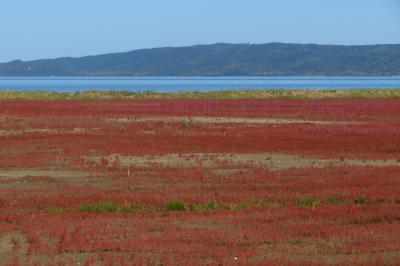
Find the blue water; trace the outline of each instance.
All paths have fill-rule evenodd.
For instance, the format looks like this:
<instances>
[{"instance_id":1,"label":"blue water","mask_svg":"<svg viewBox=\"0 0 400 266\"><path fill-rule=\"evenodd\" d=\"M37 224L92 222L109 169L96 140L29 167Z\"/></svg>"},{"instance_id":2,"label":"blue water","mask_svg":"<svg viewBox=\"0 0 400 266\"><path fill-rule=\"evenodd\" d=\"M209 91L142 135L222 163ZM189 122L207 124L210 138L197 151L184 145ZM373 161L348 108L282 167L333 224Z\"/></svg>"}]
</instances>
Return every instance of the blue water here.
<instances>
[{"instance_id":1,"label":"blue water","mask_svg":"<svg viewBox=\"0 0 400 266\"><path fill-rule=\"evenodd\" d=\"M370 88L400 88L400 77L0 77L0 90L10 89L19 90L43 90L69 92L92 89L109 90L145 91L146 90L167 92L196 90L203 91L233 89L260 89L264 88L269 89L347 89Z\"/></svg>"}]
</instances>

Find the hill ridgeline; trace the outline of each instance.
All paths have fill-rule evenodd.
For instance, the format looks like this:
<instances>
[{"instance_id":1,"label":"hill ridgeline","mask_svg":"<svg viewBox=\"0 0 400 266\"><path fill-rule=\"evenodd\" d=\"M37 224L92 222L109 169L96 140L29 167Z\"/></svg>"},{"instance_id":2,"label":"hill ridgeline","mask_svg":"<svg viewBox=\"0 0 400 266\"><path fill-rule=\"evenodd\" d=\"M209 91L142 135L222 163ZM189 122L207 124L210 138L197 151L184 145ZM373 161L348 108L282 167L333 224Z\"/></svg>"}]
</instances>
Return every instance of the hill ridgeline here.
<instances>
[{"instance_id":1,"label":"hill ridgeline","mask_svg":"<svg viewBox=\"0 0 400 266\"><path fill-rule=\"evenodd\" d=\"M265 44L230 44L221 43L209 45L200 45L185 47L172 47L136 50L129 52L108 54L75 58L68 57L55 59L47 59L31 61L22 61L18 60L0 64L0 76L391 76L400 75L400 45L369 45L353 46L273 43Z\"/></svg>"}]
</instances>

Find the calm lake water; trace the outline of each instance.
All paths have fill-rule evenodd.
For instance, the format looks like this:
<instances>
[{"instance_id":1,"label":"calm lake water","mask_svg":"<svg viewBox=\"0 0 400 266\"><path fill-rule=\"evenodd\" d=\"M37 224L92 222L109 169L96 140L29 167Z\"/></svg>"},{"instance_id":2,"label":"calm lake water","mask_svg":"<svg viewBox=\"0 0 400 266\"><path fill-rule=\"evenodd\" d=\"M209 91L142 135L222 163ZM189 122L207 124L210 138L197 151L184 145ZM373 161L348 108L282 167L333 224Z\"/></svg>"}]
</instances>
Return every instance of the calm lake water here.
<instances>
[{"instance_id":1,"label":"calm lake water","mask_svg":"<svg viewBox=\"0 0 400 266\"><path fill-rule=\"evenodd\" d=\"M0 90L10 89L19 90L44 90L68 92L78 91L91 89L110 90L145 91L146 90L167 92L196 90L203 91L233 89L259 89L263 88L274 89L339 89L376 88L400 88L400 77L33 77L0 77Z\"/></svg>"}]
</instances>

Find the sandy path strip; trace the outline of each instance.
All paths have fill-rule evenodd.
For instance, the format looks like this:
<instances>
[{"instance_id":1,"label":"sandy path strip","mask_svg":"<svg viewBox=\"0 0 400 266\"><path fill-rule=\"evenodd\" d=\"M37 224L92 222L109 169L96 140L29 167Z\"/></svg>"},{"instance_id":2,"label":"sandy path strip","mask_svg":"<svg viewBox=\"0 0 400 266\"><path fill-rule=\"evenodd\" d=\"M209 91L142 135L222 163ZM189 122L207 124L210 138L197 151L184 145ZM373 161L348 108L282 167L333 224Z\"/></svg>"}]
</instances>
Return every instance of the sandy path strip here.
<instances>
[{"instance_id":1,"label":"sandy path strip","mask_svg":"<svg viewBox=\"0 0 400 266\"><path fill-rule=\"evenodd\" d=\"M106 121L113 122L130 123L151 121L158 122L183 122L188 123L192 122L197 123L226 123L233 124L238 123L261 124L305 124L330 125L335 124L340 125L344 125L363 124L355 121L333 121L311 120L292 119L276 118L250 118L228 117L214 117L194 116L190 117L184 116L151 116L147 117L141 117L119 118L110 118Z\"/></svg>"},{"instance_id":2,"label":"sandy path strip","mask_svg":"<svg viewBox=\"0 0 400 266\"><path fill-rule=\"evenodd\" d=\"M81 178L88 177L90 174L86 172L81 171L63 170L52 170L30 169L16 169L10 170L0 169L0 178L15 179L23 178L28 177L39 177L62 178Z\"/></svg>"},{"instance_id":3,"label":"sandy path strip","mask_svg":"<svg viewBox=\"0 0 400 266\"><path fill-rule=\"evenodd\" d=\"M76 134L88 132L90 130L83 128L63 129L51 129L41 128L37 128L35 129L14 130L0 130L0 136L15 136L33 133L54 134L68 134L68 133L72 134Z\"/></svg>"},{"instance_id":4,"label":"sandy path strip","mask_svg":"<svg viewBox=\"0 0 400 266\"><path fill-rule=\"evenodd\" d=\"M293 168L305 168L314 167L321 168L331 166L362 166L385 167L395 166L400 167L400 163L397 159L383 160L340 159L329 159L309 157L305 157L297 155L278 153L192 153L188 154L171 154L156 156L134 156L114 154L106 157L110 164L116 161L123 167L150 167L156 165L167 167L182 167L189 168L193 167L216 168L236 168L241 165L250 165L267 168L271 170L281 170ZM86 160L98 163L100 162L100 157L87 157Z\"/></svg>"}]
</instances>

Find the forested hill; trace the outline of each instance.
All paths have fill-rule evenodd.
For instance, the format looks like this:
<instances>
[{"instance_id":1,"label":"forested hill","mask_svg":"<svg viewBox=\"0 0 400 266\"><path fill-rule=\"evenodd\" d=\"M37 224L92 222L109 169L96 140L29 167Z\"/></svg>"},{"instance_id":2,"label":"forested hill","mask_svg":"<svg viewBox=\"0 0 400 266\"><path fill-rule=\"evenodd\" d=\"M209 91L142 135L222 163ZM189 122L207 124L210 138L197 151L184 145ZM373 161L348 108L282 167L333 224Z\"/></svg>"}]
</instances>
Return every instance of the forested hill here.
<instances>
[{"instance_id":1,"label":"forested hill","mask_svg":"<svg viewBox=\"0 0 400 266\"><path fill-rule=\"evenodd\" d=\"M14 61L0 64L0 76L377 76L400 75L400 45L374 45L352 46L272 43L266 44L221 44L199 45L187 47L145 49L126 52L76 58L69 58L47 59L31 61Z\"/></svg>"}]
</instances>

